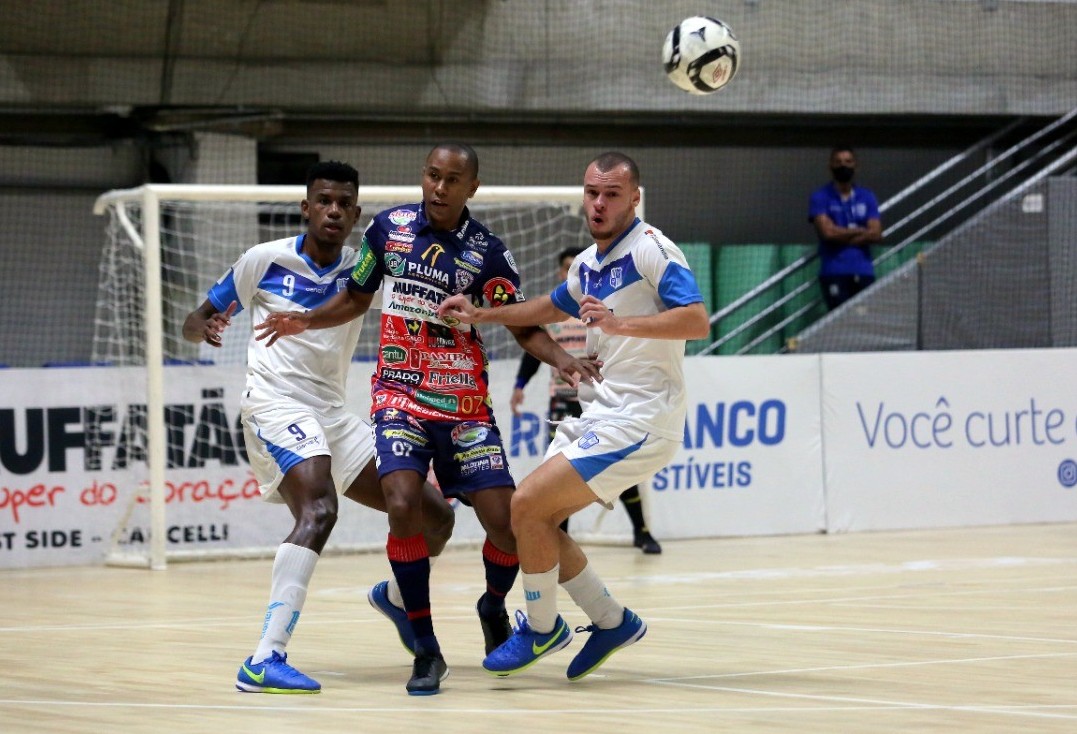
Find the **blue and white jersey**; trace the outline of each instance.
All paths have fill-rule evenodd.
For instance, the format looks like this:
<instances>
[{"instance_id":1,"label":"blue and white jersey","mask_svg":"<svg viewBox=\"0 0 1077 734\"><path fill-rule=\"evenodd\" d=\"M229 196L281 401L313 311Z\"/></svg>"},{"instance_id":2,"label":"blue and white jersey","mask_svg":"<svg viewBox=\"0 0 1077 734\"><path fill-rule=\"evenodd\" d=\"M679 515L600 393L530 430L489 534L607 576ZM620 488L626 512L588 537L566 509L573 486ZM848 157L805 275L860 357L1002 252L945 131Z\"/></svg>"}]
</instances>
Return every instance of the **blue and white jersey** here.
<instances>
[{"instance_id":1,"label":"blue and white jersey","mask_svg":"<svg viewBox=\"0 0 1077 734\"><path fill-rule=\"evenodd\" d=\"M344 246L338 260L327 267L320 267L302 252L305 235L255 245L246 251L208 293L209 301L221 312L234 300L238 303L237 311L249 308L253 324L261 323L271 311L306 311L318 307L344 289L358 257L357 250ZM280 339L271 347L266 347L266 340L256 342L253 331L248 345L247 368L247 396L254 401L278 397L292 398L314 409L343 406L348 369L362 326L362 317L340 326L323 329L310 329L298 335Z\"/></svg>"},{"instance_id":2,"label":"blue and white jersey","mask_svg":"<svg viewBox=\"0 0 1077 734\"><path fill-rule=\"evenodd\" d=\"M683 254L676 245L658 230L637 218L629 229L601 256L594 244L575 258L567 279L550 294L559 309L575 317L579 317L579 301L585 294L597 297L617 316L646 316L704 300ZM687 402L683 371L685 341L608 335L597 328L588 328L587 353L603 361L603 381L594 385L580 384L579 396L585 416L620 423L633 423L659 436L679 441L683 436Z\"/></svg>"}]
</instances>

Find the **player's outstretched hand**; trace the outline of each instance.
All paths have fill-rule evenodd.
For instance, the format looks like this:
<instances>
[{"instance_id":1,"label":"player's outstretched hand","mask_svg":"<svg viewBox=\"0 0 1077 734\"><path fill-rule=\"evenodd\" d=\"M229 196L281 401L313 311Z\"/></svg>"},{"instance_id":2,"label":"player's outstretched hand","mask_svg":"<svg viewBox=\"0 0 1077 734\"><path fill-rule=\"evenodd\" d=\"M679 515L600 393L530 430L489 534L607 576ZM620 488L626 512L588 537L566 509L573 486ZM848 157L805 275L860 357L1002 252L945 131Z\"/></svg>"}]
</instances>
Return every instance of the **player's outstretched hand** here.
<instances>
[{"instance_id":1,"label":"player's outstretched hand","mask_svg":"<svg viewBox=\"0 0 1077 734\"><path fill-rule=\"evenodd\" d=\"M205 321L203 335L204 341L211 346L219 349L222 345L222 332L231 324L231 317L235 312L237 308L237 301L232 301L228 306L224 312L216 312Z\"/></svg>"},{"instance_id":2,"label":"player's outstretched hand","mask_svg":"<svg viewBox=\"0 0 1077 734\"><path fill-rule=\"evenodd\" d=\"M461 294L457 294L449 297L442 302L437 311L437 315L447 325L451 327L461 323L473 324L477 322L478 311L472 303L469 297Z\"/></svg>"},{"instance_id":3,"label":"player's outstretched hand","mask_svg":"<svg viewBox=\"0 0 1077 734\"><path fill-rule=\"evenodd\" d=\"M601 300L591 295L585 295L580 301L579 317L588 327L599 328L605 333L615 335L619 333L622 321L610 311Z\"/></svg>"},{"instance_id":4,"label":"player's outstretched hand","mask_svg":"<svg viewBox=\"0 0 1077 734\"><path fill-rule=\"evenodd\" d=\"M581 381L591 385L603 380L600 370L603 363L594 357L581 358L571 357L555 365L561 379L576 389Z\"/></svg>"},{"instance_id":5,"label":"player's outstretched hand","mask_svg":"<svg viewBox=\"0 0 1077 734\"><path fill-rule=\"evenodd\" d=\"M267 315L266 320L254 327L257 332L255 339L260 340L269 339L266 346L272 346L280 337L296 335L306 330L309 324L309 320L304 312L273 312Z\"/></svg>"}]
</instances>

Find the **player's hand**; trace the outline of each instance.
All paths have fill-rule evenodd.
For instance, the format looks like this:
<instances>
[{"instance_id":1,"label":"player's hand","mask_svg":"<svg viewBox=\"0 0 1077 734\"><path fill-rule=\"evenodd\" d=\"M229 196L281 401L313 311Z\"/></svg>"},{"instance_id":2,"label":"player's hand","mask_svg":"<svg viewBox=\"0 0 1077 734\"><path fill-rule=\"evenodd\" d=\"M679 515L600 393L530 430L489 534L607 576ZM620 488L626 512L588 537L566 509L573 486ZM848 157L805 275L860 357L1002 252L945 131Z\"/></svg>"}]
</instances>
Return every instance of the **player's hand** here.
<instances>
[{"instance_id":1,"label":"player's hand","mask_svg":"<svg viewBox=\"0 0 1077 734\"><path fill-rule=\"evenodd\" d=\"M272 312L267 316L266 320L254 327L257 332L255 339L260 340L269 339L266 346L272 346L280 337L296 335L306 330L310 324L306 313L300 312Z\"/></svg>"},{"instance_id":2,"label":"player's hand","mask_svg":"<svg viewBox=\"0 0 1077 734\"><path fill-rule=\"evenodd\" d=\"M513 415L520 415L521 413L520 407L524 400L524 390L521 388L514 388L510 401L510 405Z\"/></svg>"},{"instance_id":3,"label":"player's hand","mask_svg":"<svg viewBox=\"0 0 1077 734\"><path fill-rule=\"evenodd\" d=\"M479 311L471 302L470 297L460 294L455 294L444 300L437 310L437 315L446 325L453 327L460 323L474 324L478 321Z\"/></svg>"},{"instance_id":4,"label":"player's hand","mask_svg":"<svg viewBox=\"0 0 1077 734\"><path fill-rule=\"evenodd\" d=\"M603 378L600 372L603 363L593 357L582 358L570 357L553 366L562 380L573 388L578 388L580 382L584 382L590 385L596 382L602 382Z\"/></svg>"},{"instance_id":5,"label":"player's hand","mask_svg":"<svg viewBox=\"0 0 1077 734\"><path fill-rule=\"evenodd\" d=\"M216 312L205 321L203 335L203 340L212 347L219 348L223 345L221 336L225 328L229 326L231 322L231 317L235 312L238 305L236 301L232 301L228 306L224 312Z\"/></svg>"},{"instance_id":6,"label":"player's hand","mask_svg":"<svg viewBox=\"0 0 1077 734\"><path fill-rule=\"evenodd\" d=\"M579 318L589 327L601 329L605 333L615 335L620 333L622 322L612 311L608 309L602 301L591 295L585 295L580 301L580 307Z\"/></svg>"}]
</instances>

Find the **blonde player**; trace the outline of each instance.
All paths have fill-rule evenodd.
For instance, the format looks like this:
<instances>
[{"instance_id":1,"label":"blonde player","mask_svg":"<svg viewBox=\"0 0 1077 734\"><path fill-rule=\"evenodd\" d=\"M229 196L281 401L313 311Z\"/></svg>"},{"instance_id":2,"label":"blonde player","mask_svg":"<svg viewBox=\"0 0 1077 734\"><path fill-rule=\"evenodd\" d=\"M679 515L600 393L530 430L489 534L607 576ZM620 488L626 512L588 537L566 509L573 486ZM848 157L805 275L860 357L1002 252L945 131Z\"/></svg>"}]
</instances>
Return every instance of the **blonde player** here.
<instances>
[{"instance_id":1,"label":"blonde player","mask_svg":"<svg viewBox=\"0 0 1077 734\"><path fill-rule=\"evenodd\" d=\"M528 613L517 612L518 624L512 637L485 658L483 668L499 676L515 674L570 643L572 633L557 609L558 582L591 619L589 639L568 666L567 677L574 681L594 671L614 652L641 639L648 628L642 619L611 596L579 547L557 524L594 501L610 506L625 487L647 479L671 459L682 439L686 402L683 368L685 340L705 337L710 326L702 296L681 251L657 229L635 217L640 198L638 166L626 155L613 152L600 155L587 166L584 181L584 209L595 244L574 259L567 280L547 296L494 309L477 307L466 297L454 296L442 303L438 314L469 323L499 323L516 326L559 322L575 315L589 326L587 351L602 364L603 380L579 387L582 417L561 423L540 467L522 481L511 503Z\"/></svg>"}]
</instances>

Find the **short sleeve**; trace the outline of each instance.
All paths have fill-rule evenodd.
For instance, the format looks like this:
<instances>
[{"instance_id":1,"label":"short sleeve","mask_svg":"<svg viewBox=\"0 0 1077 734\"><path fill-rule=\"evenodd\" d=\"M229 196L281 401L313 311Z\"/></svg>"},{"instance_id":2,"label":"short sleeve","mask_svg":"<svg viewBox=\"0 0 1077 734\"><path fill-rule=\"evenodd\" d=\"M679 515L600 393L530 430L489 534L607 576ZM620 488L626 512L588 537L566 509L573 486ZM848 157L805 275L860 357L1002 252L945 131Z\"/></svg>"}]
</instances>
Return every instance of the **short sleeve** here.
<instances>
[{"instance_id":1,"label":"short sleeve","mask_svg":"<svg viewBox=\"0 0 1077 734\"><path fill-rule=\"evenodd\" d=\"M218 311L225 311L230 303L234 301L238 304L236 314L248 307L257 290L260 281L266 269L267 264L263 255L264 249L259 246L245 251L228 271L210 289L207 295L208 299Z\"/></svg>"},{"instance_id":2,"label":"short sleeve","mask_svg":"<svg viewBox=\"0 0 1077 734\"><path fill-rule=\"evenodd\" d=\"M481 293L485 303L492 307L497 307L526 300L520 286L520 277L512 255L500 240L492 239L488 249L488 254L482 274Z\"/></svg>"},{"instance_id":3,"label":"short sleeve","mask_svg":"<svg viewBox=\"0 0 1077 734\"><path fill-rule=\"evenodd\" d=\"M869 190L865 190L865 196L867 208L866 220L881 219L878 203L874 193Z\"/></svg>"},{"instance_id":4,"label":"short sleeve","mask_svg":"<svg viewBox=\"0 0 1077 734\"><path fill-rule=\"evenodd\" d=\"M640 274L654 285L664 305L669 309L704 301L694 277L681 250L672 242L663 236L655 238L655 244L637 248L638 256L636 266Z\"/></svg>"},{"instance_id":5,"label":"short sleeve","mask_svg":"<svg viewBox=\"0 0 1077 734\"><path fill-rule=\"evenodd\" d=\"M348 289L364 293L374 293L381 284L383 273L382 261L384 249L384 237L381 229L378 225L378 221L376 217L370 224L364 234L359 250L356 263L352 270L347 282Z\"/></svg>"},{"instance_id":6,"label":"short sleeve","mask_svg":"<svg viewBox=\"0 0 1077 734\"><path fill-rule=\"evenodd\" d=\"M828 207L828 198L824 189L819 189L812 193L809 203L808 221L813 222L818 215L827 213Z\"/></svg>"}]
</instances>

